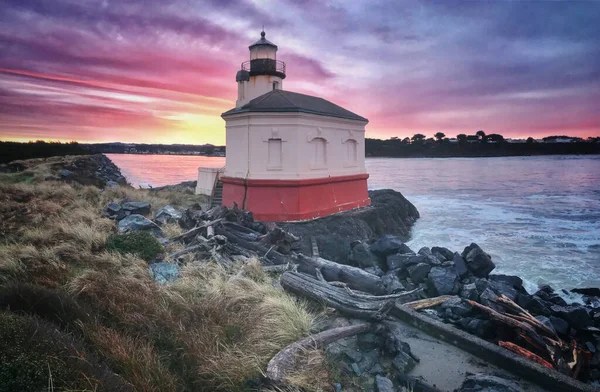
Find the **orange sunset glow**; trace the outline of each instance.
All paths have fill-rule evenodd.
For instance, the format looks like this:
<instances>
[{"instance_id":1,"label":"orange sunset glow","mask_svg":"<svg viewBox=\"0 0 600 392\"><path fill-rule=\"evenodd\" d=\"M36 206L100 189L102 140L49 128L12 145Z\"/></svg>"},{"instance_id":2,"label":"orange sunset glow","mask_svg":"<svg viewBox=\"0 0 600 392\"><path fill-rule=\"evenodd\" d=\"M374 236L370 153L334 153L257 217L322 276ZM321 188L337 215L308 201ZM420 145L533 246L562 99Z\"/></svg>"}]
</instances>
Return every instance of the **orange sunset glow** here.
<instances>
[{"instance_id":1,"label":"orange sunset glow","mask_svg":"<svg viewBox=\"0 0 600 392\"><path fill-rule=\"evenodd\" d=\"M0 25L0 139L14 141L45 140L111 142L225 144L225 129L220 114L234 107L237 93L235 74L242 62L248 59L248 45L257 39L263 23L270 39L279 46L278 57L288 65L284 89L323 97L368 118L367 138L407 137L419 132L430 136L442 130L448 136L480 130L520 138L565 134L582 137L600 136L600 2L413 2L405 4L393 2L291 1L155 1L3 0Z\"/></svg>"}]
</instances>

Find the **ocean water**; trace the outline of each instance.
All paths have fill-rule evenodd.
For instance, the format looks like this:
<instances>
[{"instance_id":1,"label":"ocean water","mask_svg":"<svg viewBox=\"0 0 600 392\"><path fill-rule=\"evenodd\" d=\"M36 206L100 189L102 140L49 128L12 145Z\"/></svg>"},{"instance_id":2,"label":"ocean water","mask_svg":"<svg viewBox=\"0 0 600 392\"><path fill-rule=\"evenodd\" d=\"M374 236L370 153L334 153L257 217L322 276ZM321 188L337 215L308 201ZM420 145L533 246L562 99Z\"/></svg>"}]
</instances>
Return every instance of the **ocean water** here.
<instances>
[{"instance_id":1,"label":"ocean water","mask_svg":"<svg viewBox=\"0 0 600 392\"><path fill-rule=\"evenodd\" d=\"M600 287L600 156L545 156L539 157L461 158L369 158L366 162L369 173L369 189L391 188L402 192L419 210L421 217L413 228L411 241L407 244L416 251L423 246L443 246L459 252L472 242L476 242L493 257L498 273L515 274L524 278L528 289L533 292L539 284L549 284L556 288ZM134 186L158 186L196 179L197 166L223 166L226 159L206 157L108 154Z\"/></svg>"}]
</instances>

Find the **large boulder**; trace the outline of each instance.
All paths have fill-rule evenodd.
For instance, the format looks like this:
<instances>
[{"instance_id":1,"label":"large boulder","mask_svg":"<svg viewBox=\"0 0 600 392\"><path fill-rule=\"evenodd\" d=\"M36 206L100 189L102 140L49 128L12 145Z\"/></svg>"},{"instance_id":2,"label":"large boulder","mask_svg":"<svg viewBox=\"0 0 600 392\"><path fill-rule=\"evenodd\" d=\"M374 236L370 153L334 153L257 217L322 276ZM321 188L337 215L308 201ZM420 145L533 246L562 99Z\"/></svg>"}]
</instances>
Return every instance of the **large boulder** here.
<instances>
[{"instance_id":1,"label":"large boulder","mask_svg":"<svg viewBox=\"0 0 600 392\"><path fill-rule=\"evenodd\" d=\"M365 243L360 242L352 247L349 254L348 259L350 265L357 266L362 268L366 268L370 267L379 266L377 257L370 252L369 248Z\"/></svg>"},{"instance_id":2,"label":"large boulder","mask_svg":"<svg viewBox=\"0 0 600 392\"><path fill-rule=\"evenodd\" d=\"M434 296L457 294L460 289L460 280L455 268L451 267L446 268L442 267L433 267L430 271L426 283L428 288Z\"/></svg>"},{"instance_id":3,"label":"large boulder","mask_svg":"<svg viewBox=\"0 0 600 392\"><path fill-rule=\"evenodd\" d=\"M180 211L169 205L166 205L158 210L154 215L154 219L158 222L162 224L172 223L177 222L183 218L183 213Z\"/></svg>"},{"instance_id":4,"label":"large boulder","mask_svg":"<svg viewBox=\"0 0 600 392\"><path fill-rule=\"evenodd\" d=\"M465 260L468 269L477 277L483 278L488 276L491 271L495 268L495 264L492 261L490 256L486 253L476 244L472 243L470 246L466 247L462 254L462 255Z\"/></svg>"},{"instance_id":5,"label":"large boulder","mask_svg":"<svg viewBox=\"0 0 600 392\"><path fill-rule=\"evenodd\" d=\"M396 390L394 387L393 383L389 378L378 375L376 375L376 381L377 391L380 392L395 392Z\"/></svg>"},{"instance_id":6,"label":"large boulder","mask_svg":"<svg viewBox=\"0 0 600 392\"><path fill-rule=\"evenodd\" d=\"M125 212L123 210L119 204L112 202L107 205L107 206L104 210L102 215L111 219L115 220L119 220L126 216Z\"/></svg>"},{"instance_id":7,"label":"large boulder","mask_svg":"<svg viewBox=\"0 0 600 392\"><path fill-rule=\"evenodd\" d=\"M121 205L121 206L127 215L134 214L146 215L150 213L151 207L150 203L146 202L126 202Z\"/></svg>"},{"instance_id":8,"label":"large boulder","mask_svg":"<svg viewBox=\"0 0 600 392\"><path fill-rule=\"evenodd\" d=\"M509 285L519 291L524 288L523 287L523 281L520 277L516 276L507 275L499 274L492 274L494 275L489 275L489 280Z\"/></svg>"},{"instance_id":9,"label":"large boulder","mask_svg":"<svg viewBox=\"0 0 600 392\"><path fill-rule=\"evenodd\" d=\"M133 214L125 217L118 222L118 227L121 232L139 231L146 230L156 230L160 231L160 227L150 220L141 215L137 214Z\"/></svg>"},{"instance_id":10,"label":"large boulder","mask_svg":"<svg viewBox=\"0 0 600 392\"><path fill-rule=\"evenodd\" d=\"M431 249L431 253L433 254L437 253L441 254L444 258L443 262L444 261L448 261L453 260L454 254L452 251L447 248L443 247L432 247Z\"/></svg>"},{"instance_id":11,"label":"large boulder","mask_svg":"<svg viewBox=\"0 0 600 392\"><path fill-rule=\"evenodd\" d=\"M400 253L406 254L407 253L414 253L401 239L397 237L392 235L387 234L382 236L372 244L370 246L370 250L375 254L382 257L386 257L391 254Z\"/></svg>"},{"instance_id":12,"label":"large boulder","mask_svg":"<svg viewBox=\"0 0 600 392\"><path fill-rule=\"evenodd\" d=\"M563 306L557 305L551 306L550 311L557 317L559 317L565 320L573 327L577 329L583 329L592 326L593 324L592 320L585 306L574 304L573 305Z\"/></svg>"},{"instance_id":13,"label":"large boulder","mask_svg":"<svg viewBox=\"0 0 600 392\"><path fill-rule=\"evenodd\" d=\"M392 272L387 272L382 278L382 283L386 294L393 294L401 292L406 290L402 283L400 281L398 277Z\"/></svg>"},{"instance_id":14,"label":"large boulder","mask_svg":"<svg viewBox=\"0 0 600 392\"><path fill-rule=\"evenodd\" d=\"M554 330L558 333L562 335L567 335L569 331L569 325L567 321L559 317L554 316L550 315L549 319L552 324Z\"/></svg>"},{"instance_id":15,"label":"large boulder","mask_svg":"<svg viewBox=\"0 0 600 392\"><path fill-rule=\"evenodd\" d=\"M457 251L453 256L451 260L452 260L456 269L458 275L461 277L468 275L468 270L464 260L462 256Z\"/></svg>"},{"instance_id":16,"label":"large boulder","mask_svg":"<svg viewBox=\"0 0 600 392\"><path fill-rule=\"evenodd\" d=\"M408 253L406 254L395 254L387 256L386 261L387 267L389 270L404 269L412 265L426 262L427 257L422 255L416 255L413 253Z\"/></svg>"},{"instance_id":17,"label":"large boulder","mask_svg":"<svg viewBox=\"0 0 600 392\"><path fill-rule=\"evenodd\" d=\"M421 263L408 267L408 271L409 275L413 282L417 283L421 283L427 276L432 267L426 263Z\"/></svg>"}]
</instances>

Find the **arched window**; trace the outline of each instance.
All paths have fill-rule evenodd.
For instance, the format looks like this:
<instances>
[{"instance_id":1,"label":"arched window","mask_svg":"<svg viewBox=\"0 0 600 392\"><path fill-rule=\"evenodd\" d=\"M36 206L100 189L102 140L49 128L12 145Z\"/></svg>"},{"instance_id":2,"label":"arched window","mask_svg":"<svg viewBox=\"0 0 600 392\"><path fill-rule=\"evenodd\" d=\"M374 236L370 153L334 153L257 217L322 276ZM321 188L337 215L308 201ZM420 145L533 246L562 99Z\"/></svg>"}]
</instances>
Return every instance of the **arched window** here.
<instances>
[{"instance_id":1,"label":"arched window","mask_svg":"<svg viewBox=\"0 0 600 392\"><path fill-rule=\"evenodd\" d=\"M278 138L269 138L268 141L268 162L267 164L269 168L274 169L281 168L282 162L282 139Z\"/></svg>"},{"instance_id":2,"label":"arched window","mask_svg":"<svg viewBox=\"0 0 600 392\"><path fill-rule=\"evenodd\" d=\"M358 149L357 145L358 145L357 141L353 139L349 139L345 141L346 147L346 160L348 164L356 164L358 159L357 153Z\"/></svg>"},{"instance_id":3,"label":"arched window","mask_svg":"<svg viewBox=\"0 0 600 392\"><path fill-rule=\"evenodd\" d=\"M320 137L316 137L311 140L311 144L313 145L313 157L312 162L313 166L317 168L322 167L326 167L327 163L326 144L327 143L325 139Z\"/></svg>"}]
</instances>

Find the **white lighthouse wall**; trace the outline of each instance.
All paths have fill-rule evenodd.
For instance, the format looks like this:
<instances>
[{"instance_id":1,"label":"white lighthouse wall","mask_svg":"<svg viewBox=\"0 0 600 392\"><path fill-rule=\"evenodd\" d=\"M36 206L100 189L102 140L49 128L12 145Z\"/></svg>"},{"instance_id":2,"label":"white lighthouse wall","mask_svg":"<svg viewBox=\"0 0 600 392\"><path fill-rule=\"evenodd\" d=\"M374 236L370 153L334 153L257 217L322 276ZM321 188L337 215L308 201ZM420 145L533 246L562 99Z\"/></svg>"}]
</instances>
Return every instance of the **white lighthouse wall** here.
<instances>
[{"instance_id":1,"label":"white lighthouse wall","mask_svg":"<svg viewBox=\"0 0 600 392\"><path fill-rule=\"evenodd\" d=\"M242 82L238 82L238 99L236 102L236 107L241 107L253 99L269 92L275 89L282 89L282 79L276 76L262 75L252 76L249 81ZM274 88L273 82L276 83Z\"/></svg>"},{"instance_id":2,"label":"white lighthouse wall","mask_svg":"<svg viewBox=\"0 0 600 392\"><path fill-rule=\"evenodd\" d=\"M257 179L303 179L331 177L366 173L364 151L365 151L364 136L366 122L302 113L242 113L226 118L227 152L225 176L231 177Z\"/></svg>"}]
</instances>

